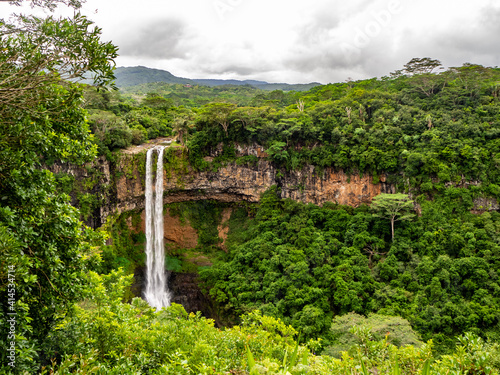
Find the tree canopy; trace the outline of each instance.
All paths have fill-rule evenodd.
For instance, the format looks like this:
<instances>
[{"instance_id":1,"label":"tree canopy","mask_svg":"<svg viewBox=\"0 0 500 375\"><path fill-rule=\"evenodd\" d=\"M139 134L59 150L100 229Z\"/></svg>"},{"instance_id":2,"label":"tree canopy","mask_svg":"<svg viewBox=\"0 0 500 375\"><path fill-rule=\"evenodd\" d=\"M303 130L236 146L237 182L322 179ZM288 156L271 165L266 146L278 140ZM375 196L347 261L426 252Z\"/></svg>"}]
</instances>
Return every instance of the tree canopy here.
<instances>
[{"instance_id":1,"label":"tree canopy","mask_svg":"<svg viewBox=\"0 0 500 375\"><path fill-rule=\"evenodd\" d=\"M0 223L1 251L0 293L3 301L7 301L7 267L12 267L15 291L11 296L16 304L2 304L1 318L4 323L11 312L17 313L15 331L17 371L37 372L48 333L56 324L60 316L80 298L85 285L84 272L95 259L93 244L99 243L100 235L82 227L78 211L71 206L67 194L58 194L54 175L43 167L56 160L69 161L79 164L94 159L96 148L86 118L86 112L82 107L82 86L71 81L92 73L95 85L104 86L113 80L112 71L117 48L111 44L100 41L100 31L85 17L77 13L71 18L16 16L11 22L4 19L0 21L0 145ZM61 3L76 7L81 3L77 1L32 1L33 5L53 8ZM2 367L7 365L6 340L2 339ZM3 323L0 332L3 338L7 337L7 328Z\"/></svg>"},{"instance_id":2,"label":"tree canopy","mask_svg":"<svg viewBox=\"0 0 500 375\"><path fill-rule=\"evenodd\" d=\"M389 194L383 193L373 198L371 207L374 211L373 215L377 217L388 219L391 225L391 232L392 240L394 240L394 225L396 221L400 221L411 220L415 215L411 212L414 210L413 201L409 199L408 195L400 193L396 194Z\"/></svg>"}]
</instances>

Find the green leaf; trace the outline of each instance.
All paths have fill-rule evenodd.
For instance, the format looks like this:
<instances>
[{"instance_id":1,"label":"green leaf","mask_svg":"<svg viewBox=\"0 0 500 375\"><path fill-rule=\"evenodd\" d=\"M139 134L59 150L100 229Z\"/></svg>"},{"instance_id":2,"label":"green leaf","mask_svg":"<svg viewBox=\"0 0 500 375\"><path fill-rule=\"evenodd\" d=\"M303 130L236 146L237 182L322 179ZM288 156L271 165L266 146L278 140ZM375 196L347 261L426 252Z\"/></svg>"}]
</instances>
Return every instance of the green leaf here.
<instances>
[{"instance_id":1,"label":"green leaf","mask_svg":"<svg viewBox=\"0 0 500 375\"><path fill-rule=\"evenodd\" d=\"M427 359L424 364L421 374L424 375L430 375L430 359Z\"/></svg>"},{"instance_id":2,"label":"green leaf","mask_svg":"<svg viewBox=\"0 0 500 375\"><path fill-rule=\"evenodd\" d=\"M253 355L250 350L248 346L246 346L247 362L250 372L255 366L255 361Z\"/></svg>"},{"instance_id":3,"label":"green leaf","mask_svg":"<svg viewBox=\"0 0 500 375\"><path fill-rule=\"evenodd\" d=\"M363 360L360 358L361 367L362 369L363 375L369 375L369 373L365 365Z\"/></svg>"},{"instance_id":4,"label":"green leaf","mask_svg":"<svg viewBox=\"0 0 500 375\"><path fill-rule=\"evenodd\" d=\"M400 375L401 373L401 372L398 362L397 358L396 357L394 366L393 368L392 375Z\"/></svg>"}]
</instances>

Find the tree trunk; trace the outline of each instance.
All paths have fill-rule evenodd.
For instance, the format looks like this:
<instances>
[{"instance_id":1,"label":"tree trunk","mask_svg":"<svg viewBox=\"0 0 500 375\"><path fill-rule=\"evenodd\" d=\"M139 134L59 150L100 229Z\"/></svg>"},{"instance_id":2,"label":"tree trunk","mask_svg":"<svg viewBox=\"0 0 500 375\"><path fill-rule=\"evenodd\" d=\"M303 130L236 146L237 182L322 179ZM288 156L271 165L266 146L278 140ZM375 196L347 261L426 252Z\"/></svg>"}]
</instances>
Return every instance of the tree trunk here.
<instances>
[{"instance_id":1,"label":"tree trunk","mask_svg":"<svg viewBox=\"0 0 500 375\"><path fill-rule=\"evenodd\" d=\"M395 217L391 217L391 226L392 242L394 239L394 227Z\"/></svg>"}]
</instances>

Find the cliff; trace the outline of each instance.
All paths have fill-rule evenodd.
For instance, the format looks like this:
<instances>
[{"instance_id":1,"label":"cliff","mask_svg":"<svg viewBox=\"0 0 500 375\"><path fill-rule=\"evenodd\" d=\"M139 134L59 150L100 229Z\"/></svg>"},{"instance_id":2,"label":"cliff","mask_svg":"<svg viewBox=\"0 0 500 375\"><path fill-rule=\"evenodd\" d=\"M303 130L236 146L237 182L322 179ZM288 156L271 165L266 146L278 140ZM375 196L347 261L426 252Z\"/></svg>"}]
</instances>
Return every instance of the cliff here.
<instances>
[{"instance_id":1,"label":"cliff","mask_svg":"<svg viewBox=\"0 0 500 375\"><path fill-rule=\"evenodd\" d=\"M164 204L179 202L208 199L224 202L236 202L245 201L254 203L259 202L260 195L275 184L281 188L281 196L306 203L321 205L327 202L334 202L344 205L358 206L364 203L369 204L373 197L383 192L389 193L394 191L394 187L386 182L385 176L380 176L380 182L373 183L373 177L368 175L351 175L329 168L320 171L309 165L300 170L292 171L283 171L278 169L269 161L264 158L265 153L261 146L238 148L238 156L253 155L258 157L258 163L242 165L230 163L213 171L195 171L189 166L181 149L172 150L165 160L164 185ZM145 163L144 148L140 147L125 151L117 164L118 173L115 196L103 209L100 216L103 221L109 214L135 210L142 210L144 206L144 178L143 166L139 163Z\"/></svg>"},{"instance_id":2,"label":"cliff","mask_svg":"<svg viewBox=\"0 0 500 375\"><path fill-rule=\"evenodd\" d=\"M347 174L343 171L331 168L319 169L309 164L300 170L286 171L279 169L267 159L263 147L256 145L252 146L237 146L237 157L253 155L257 161L251 164L240 164L232 162L209 171L196 171L189 165L185 150L179 147L168 147L165 152L164 169L164 204L200 200L214 200L222 202L258 202L262 193L274 185L280 186L281 198L290 198L297 201L322 205L326 202L334 202L355 207L364 204L369 204L373 197L381 193L395 193L395 187L386 181L386 175L379 175L376 184L372 175ZM90 210L86 223L95 228L104 224L108 216L134 210L144 210L144 197L145 161L147 149L160 144L168 145L167 139L158 139L151 143L130 148L119 153L117 159L111 162L102 157L98 158L94 163L81 167L64 164L56 164L51 167L52 172L70 174L79 186L76 190L82 191L95 198L95 204ZM474 202L474 212L483 212L487 210L496 210L500 208L497 200L477 198ZM221 150L214 150L213 155L206 157L207 161L211 161ZM73 192L73 201L78 201L77 196Z\"/></svg>"},{"instance_id":3,"label":"cliff","mask_svg":"<svg viewBox=\"0 0 500 375\"><path fill-rule=\"evenodd\" d=\"M248 147L237 147L237 157L253 155L254 163L241 164L231 162L208 171L197 171L190 167L185 149L170 147L164 151L164 204L192 201L211 200L229 203L243 201L253 203L259 202L261 195L273 185L280 186L281 198L290 198L297 201L322 205L326 202L334 202L344 205L357 206L370 203L373 197L381 193L395 193L395 187L389 183L383 174L375 179L370 175L347 174L343 171L330 168L319 169L307 164L301 170L287 171L278 168L268 160L262 146L255 145ZM115 218L125 212L135 215L135 221L130 216L125 227L136 235L144 231L144 192L146 150L165 141L157 139L156 143L135 147L120 152L115 160L110 161L102 157L91 164L81 167L59 164L53 165L51 169L57 173L68 173L74 178L73 200L81 204L82 197L96 197L96 203L90 211L87 223L95 228L103 225L109 217ZM193 270L210 264L210 259L200 252L182 250L198 248L201 236L197 224L179 216L173 206L164 208L164 239L173 255L190 265ZM175 301L184 305L187 311L202 311L208 316L218 319L210 301L197 286L197 272L169 272L169 282ZM218 241L214 243L224 250L228 231L228 222L234 209L233 205L224 205L218 221L203 219L217 226ZM474 208L479 213L489 209L498 209L498 202L487 199L474 201ZM135 267L135 281L131 291L136 295L140 295L143 285L143 267ZM143 250L140 243L133 243L139 253ZM219 149L207 158L208 162L216 157ZM181 248L181 254L176 253Z\"/></svg>"}]
</instances>

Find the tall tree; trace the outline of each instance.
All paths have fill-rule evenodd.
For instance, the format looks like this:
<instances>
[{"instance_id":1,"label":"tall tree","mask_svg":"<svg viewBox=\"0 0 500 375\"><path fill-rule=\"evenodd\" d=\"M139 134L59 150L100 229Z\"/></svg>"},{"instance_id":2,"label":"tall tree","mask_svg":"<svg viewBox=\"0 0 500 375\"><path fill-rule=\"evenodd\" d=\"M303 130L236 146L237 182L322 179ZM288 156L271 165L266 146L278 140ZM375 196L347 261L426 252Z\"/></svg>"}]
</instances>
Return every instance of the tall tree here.
<instances>
[{"instance_id":1,"label":"tall tree","mask_svg":"<svg viewBox=\"0 0 500 375\"><path fill-rule=\"evenodd\" d=\"M91 75L96 86L105 86L111 84L114 78L112 61L117 55L117 48L110 43L100 43L101 28L92 27L92 22L77 12L73 18L58 18L51 16L44 19L32 16L17 16L11 24L0 19L0 46L2 53L0 60L0 114L5 121L11 119L13 111L21 111L33 117L43 117L49 113L56 114L63 108L61 104L47 108L45 105L48 99L46 89L54 84L60 85L61 80L77 80L86 78L86 75ZM41 113L40 106L44 107Z\"/></svg>"},{"instance_id":2,"label":"tall tree","mask_svg":"<svg viewBox=\"0 0 500 375\"><path fill-rule=\"evenodd\" d=\"M446 81L442 80L436 79L434 72L437 68L442 68L441 63L439 60L429 58L428 56L424 58L414 58L404 65L404 68L402 72L412 77L409 82L413 86L420 92L424 94L428 97L437 92L439 87L443 85Z\"/></svg>"},{"instance_id":3,"label":"tall tree","mask_svg":"<svg viewBox=\"0 0 500 375\"><path fill-rule=\"evenodd\" d=\"M181 145L185 147L187 136L189 132L189 129L193 127L193 122L194 116L192 112L188 110L184 110L177 114L173 122L172 128L174 133L177 137Z\"/></svg>"},{"instance_id":4,"label":"tall tree","mask_svg":"<svg viewBox=\"0 0 500 375\"><path fill-rule=\"evenodd\" d=\"M412 213L414 208L412 199L411 201L408 195L400 193L392 194L382 193L373 198L371 207L374 211L373 216L388 219L391 225L391 237L394 241L394 230L395 222L400 221L410 220L416 215Z\"/></svg>"},{"instance_id":5,"label":"tall tree","mask_svg":"<svg viewBox=\"0 0 500 375\"><path fill-rule=\"evenodd\" d=\"M410 75L422 74L427 73L431 73L437 68L441 67L442 63L438 60L429 58L428 56L423 58L415 58L411 59L408 63L404 65L404 72Z\"/></svg>"},{"instance_id":6,"label":"tall tree","mask_svg":"<svg viewBox=\"0 0 500 375\"><path fill-rule=\"evenodd\" d=\"M201 113L203 121L209 124L215 124L220 125L223 129L227 138L228 135L228 128L230 124L230 115L234 109L235 110L237 106L235 104L227 103L211 103L204 106Z\"/></svg>"},{"instance_id":7,"label":"tall tree","mask_svg":"<svg viewBox=\"0 0 500 375\"><path fill-rule=\"evenodd\" d=\"M80 164L94 159L96 152L82 105L82 87L73 81L92 73L95 85L102 86L112 83L114 60L118 50L113 44L100 42L100 31L85 17L77 13L71 18L58 18L51 16L44 19L32 16L12 16L12 21L0 20L0 124L0 300L12 302L1 306L0 318L3 322L15 315L15 324L8 327L4 324L0 325L1 344L1 369L7 373L15 363L16 371L33 373L39 371L46 335L70 305L80 298L85 278L84 274L95 251L91 243L99 237L79 221L79 213L70 205L68 196L56 193L55 176L43 167L56 159ZM45 6L52 9L60 3L78 8L80 1L32 0L32 6ZM7 342L15 346L15 359L7 358L6 337L12 333L15 338Z\"/></svg>"}]
</instances>

